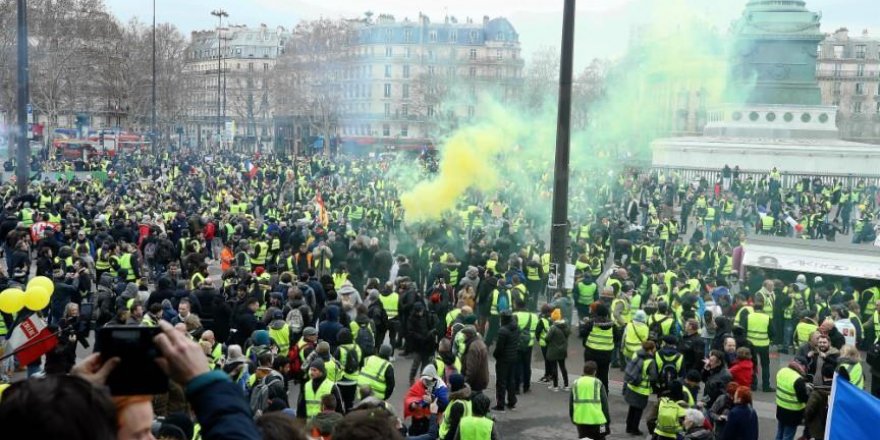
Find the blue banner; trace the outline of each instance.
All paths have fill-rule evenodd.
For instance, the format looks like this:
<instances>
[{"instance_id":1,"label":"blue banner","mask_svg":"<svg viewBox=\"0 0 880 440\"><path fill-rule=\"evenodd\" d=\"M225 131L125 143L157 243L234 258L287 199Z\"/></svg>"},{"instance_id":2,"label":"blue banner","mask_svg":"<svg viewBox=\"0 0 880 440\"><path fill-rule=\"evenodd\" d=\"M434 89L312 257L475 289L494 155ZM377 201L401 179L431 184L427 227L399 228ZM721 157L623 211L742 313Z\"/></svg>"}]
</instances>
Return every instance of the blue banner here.
<instances>
[{"instance_id":1,"label":"blue banner","mask_svg":"<svg viewBox=\"0 0 880 440\"><path fill-rule=\"evenodd\" d=\"M828 440L859 440L878 439L875 423L880 419L880 400L863 390L858 388L836 373L833 383L829 406L825 437Z\"/></svg>"}]
</instances>

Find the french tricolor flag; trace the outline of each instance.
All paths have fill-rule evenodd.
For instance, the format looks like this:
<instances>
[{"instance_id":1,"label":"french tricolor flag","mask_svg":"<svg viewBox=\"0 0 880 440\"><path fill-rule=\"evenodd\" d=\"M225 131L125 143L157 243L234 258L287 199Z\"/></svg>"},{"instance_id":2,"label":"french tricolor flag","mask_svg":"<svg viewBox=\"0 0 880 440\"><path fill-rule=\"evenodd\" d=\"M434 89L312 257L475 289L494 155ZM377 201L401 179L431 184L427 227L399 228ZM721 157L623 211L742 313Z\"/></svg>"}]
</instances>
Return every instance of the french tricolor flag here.
<instances>
[{"instance_id":1,"label":"french tricolor flag","mask_svg":"<svg viewBox=\"0 0 880 440\"><path fill-rule=\"evenodd\" d=\"M246 159L245 164L245 169L249 177L252 178L257 174L258 169L256 165L251 161Z\"/></svg>"}]
</instances>

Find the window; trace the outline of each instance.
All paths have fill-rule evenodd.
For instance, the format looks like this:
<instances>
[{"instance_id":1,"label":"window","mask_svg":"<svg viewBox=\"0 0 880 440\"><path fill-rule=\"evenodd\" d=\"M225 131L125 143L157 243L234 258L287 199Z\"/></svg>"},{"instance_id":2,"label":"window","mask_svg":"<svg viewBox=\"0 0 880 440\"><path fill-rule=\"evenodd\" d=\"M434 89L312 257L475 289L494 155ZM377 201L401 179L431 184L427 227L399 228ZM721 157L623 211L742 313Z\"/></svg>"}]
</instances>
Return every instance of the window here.
<instances>
[{"instance_id":1,"label":"window","mask_svg":"<svg viewBox=\"0 0 880 440\"><path fill-rule=\"evenodd\" d=\"M865 72L865 65L863 64L859 64L857 67L856 77L863 77Z\"/></svg>"},{"instance_id":2,"label":"window","mask_svg":"<svg viewBox=\"0 0 880 440\"><path fill-rule=\"evenodd\" d=\"M393 55L393 48L391 47L386 47L385 50L385 56L388 57L392 57Z\"/></svg>"},{"instance_id":3,"label":"window","mask_svg":"<svg viewBox=\"0 0 880 440\"><path fill-rule=\"evenodd\" d=\"M833 74L836 78L837 77L841 76L842 68L842 64L838 63L835 63L833 69Z\"/></svg>"},{"instance_id":4,"label":"window","mask_svg":"<svg viewBox=\"0 0 880 440\"><path fill-rule=\"evenodd\" d=\"M428 75L430 76L434 76L435 74L435 66L431 65L432 66L428 66Z\"/></svg>"},{"instance_id":5,"label":"window","mask_svg":"<svg viewBox=\"0 0 880 440\"><path fill-rule=\"evenodd\" d=\"M833 83L833 91L836 93L840 93L841 91L842 83L838 81L837 81Z\"/></svg>"},{"instance_id":6,"label":"window","mask_svg":"<svg viewBox=\"0 0 880 440\"><path fill-rule=\"evenodd\" d=\"M838 99L834 99L836 100L833 100L832 105L835 107L839 107L840 105L840 101Z\"/></svg>"},{"instance_id":7,"label":"window","mask_svg":"<svg viewBox=\"0 0 880 440\"><path fill-rule=\"evenodd\" d=\"M407 137L408 135L408 124L403 124L401 125L401 129L400 136L403 137Z\"/></svg>"},{"instance_id":8,"label":"window","mask_svg":"<svg viewBox=\"0 0 880 440\"><path fill-rule=\"evenodd\" d=\"M410 78L410 65L404 65L403 68L403 78Z\"/></svg>"},{"instance_id":9,"label":"window","mask_svg":"<svg viewBox=\"0 0 880 440\"><path fill-rule=\"evenodd\" d=\"M433 50L428 50L428 59L432 61L435 59L435 54Z\"/></svg>"},{"instance_id":10,"label":"window","mask_svg":"<svg viewBox=\"0 0 880 440\"><path fill-rule=\"evenodd\" d=\"M475 114L475 109L473 105L469 105L471 106L468 106L467 111L468 118L473 118Z\"/></svg>"},{"instance_id":11,"label":"window","mask_svg":"<svg viewBox=\"0 0 880 440\"><path fill-rule=\"evenodd\" d=\"M457 31L453 30L449 32L449 42L453 42L453 43L457 41Z\"/></svg>"},{"instance_id":12,"label":"window","mask_svg":"<svg viewBox=\"0 0 880 440\"><path fill-rule=\"evenodd\" d=\"M817 58L821 58L822 54L822 46L821 44L817 46Z\"/></svg>"},{"instance_id":13,"label":"window","mask_svg":"<svg viewBox=\"0 0 880 440\"><path fill-rule=\"evenodd\" d=\"M406 47L404 53L404 57L406 58L410 58L411 56L411 49L410 47Z\"/></svg>"},{"instance_id":14,"label":"window","mask_svg":"<svg viewBox=\"0 0 880 440\"><path fill-rule=\"evenodd\" d=\"M252 62L250 63L248 63L248 71L251 72L253 71L253 67L254 67Z\"/></svg>"},{"instance_id":15,"label":"window","mask_svg":"<svg viewBox=\"0 0 880 440\"><path fill-rule=\"evenodd\" d=\"M388 124L383 124L383 128L382 130L383 136L387 137L390 136L390 125Z\"/></svg>"},{"instance_id":16,"label":"window","mask_svg":"<svg viewBox=\"0 0 880 440\"><path fill-rule=\"evenodd\" d=\"M834 58L839 59L843 58L845 46L841 45L835 45L833 49L834 53Z\"/></svg>"},{"instance_id":17,"label":"window","mask_svg":"<svg viewBox=\"0 0 880 440\"><path fill-rule=\"evenodd\" d=\"M469 70L469 77L472 78L476 77L476 67L470 67Z\"/></svg>"},{"instance_id":18,"label":"window","mask_svg":"<svg viewBox=\"0 0 880 440\"><path fill-rule=\"evenodd\" d=\"M269 69L269 64L267 63L263 63L264 72L267 72Z\"/></svg>"},{"instance_id":19,"label":"window","mask_svg":"<svg viewBox=\"0 0 880 440\"><path fill-rule=\"evenodd\" d=\"M469 54L469 59L472 60L476 60L477 58L477 50L475 49L470 49Z\"/></svg>"},{"instance_id":20,"label":"window","mask_svg":"<svg viewBox=\"0 0 880 440\"><path fill-rule=\"evenodd\" d=\"M408 104L402 104L401 109L401 117L406 118L408 117L408 112L409 108Z\"/></svg>"},{"instance_id":21,"label":"window","mask_svg":"<svg viewBox=\"0 0 880 440\"><path fill-rule=\"evenodd\" d=\"M862 102L855 102L853 105L853 113L858 113L856 114L862 113Z\"/></svg>"},{"instance_id":22,"label":"window","mask_svg":"<svg viewBox=\"0 0 880 440\"><path fill-rule=\"evenodd\" d=\"M389 103L385 103L384 106L384 113L386 118L391 116L391 104Z\"/></svg>"},{"instance_id":23,"label":"window","mask_svg":"<svg viewBox=\"0 0 880 440\"><path fill-rule=\"evenodd\" d=\"M856 83L855 88L855 94L858 95L863 95L864 93L864 83Z\"/></svg>"},{"instance_id":24,"label":"window","mask_svg":"<svg viewBox=\"0 0 880 440\"><path fill-rule=\"evenodd\" d=\"M496 52L496 59L500 61L501 60L503 59L503 52L501 49L497 49Z\"/></svg>"},{"instance_id":25,"label":"window","mask_svg":"<svg viewBox=\"0 0 880 440\"><path fill-rule=\"evenodd\" d=\"M391 29L386 29L385 32L385 41L389 42L392 40L393 36L393 30Z\"/></svg>"},{"instance_id":26,"label":"window","mask_svg":"<svg viewBox=\"0 0 880 440\"><path fill-rule=\"evenodd\" d=\"M478 36L478 35L477 31L471 31L469 34L469 40L472 44L473 43L477 42Z\"/></svg>"},{"instance_id":27,"label":"window","mask_svg":"<svg viewBox=\"0 0 880 440\"><path fill-rule=\"evenodd\" d=\"M866 58L867 46L865 45L857 45L855 48L855 57L858 59L864 59Z\"/></svg>"},{"instance_id":28,"label":"window","mask_svg":"<svg viewBox=\"0 0 880 440\"><path fill-rule=\"evenodd\" d=\"M385 78L389 78L392 76L391 73L392 66L390 65L385 65L384 76Z\"/></svg>"},{"instance_id":29,"label":"window","mask_svg":"<svg viewBox=\"0 0 880 440\"><path fill-rule=\"evenodd\" d=\"M495 70L495 77L496 79L500 79L502 75L502 69L499 67L498 66Z\"/></svg>"},{"instance_id":30,"label":"window","mask_svg":"<svg viewBox=\"0 0 880 440\"><path fill-rule=\"evenodd\" d=\"M405 99L409 98L410 87L409 84L403 84L402 89L402 97Z\"/></svg>"},{"instance_id":31,"label":"window","mask_svg":"<svg viewBox=\"0 0 880 440\"><path fill-rule=\"evenodd\" d=\"M384 97L386 98L390 98L391 96L391 84L389 83L385 83L384 86Z\"/></svg>"},{"instance_id":32,"label":"window","mask_svg":"<svg viewBox=\"0 0 880 440\"><path fill-rule=\"evenodd\" d=\"M429 34L429 38L430 42L435 43L437 42L437 31L430 31Z\"/></svg>"},{"instance_id":33,"label":"window","mask_svg":"<svg viewBox=\"0 0 880 440\"><path fill-rule=\"evenodd\" d=\"M408 43L412 41L412 30L410 29L406 29L404 32L404 42Z\"/></svg>"},{"instance_id":34,"label":"window","mask_svg":"<svg viewBox=\"0 0 880 440\"><path fill-rule=\"evenodd\" d=\"M429 118L434 117L435 113L435 110L433 105L428 105L427 108L427 115ZM878 105L880 105L880 102L878 102Z\"/></svg>"}]
</instances>

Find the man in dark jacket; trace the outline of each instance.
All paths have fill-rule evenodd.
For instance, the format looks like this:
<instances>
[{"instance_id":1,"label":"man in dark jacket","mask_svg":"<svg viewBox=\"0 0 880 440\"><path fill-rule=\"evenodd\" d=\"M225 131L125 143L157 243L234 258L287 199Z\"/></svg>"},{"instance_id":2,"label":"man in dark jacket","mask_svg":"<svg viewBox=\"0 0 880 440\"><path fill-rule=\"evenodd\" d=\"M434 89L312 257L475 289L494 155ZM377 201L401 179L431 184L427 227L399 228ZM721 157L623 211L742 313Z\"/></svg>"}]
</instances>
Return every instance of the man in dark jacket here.
<instances>
[{"instance_id":1,"label":"man in dark jacket","mask_svg":"<svg viewBox=\"0 0 880 440\"><path fill-rule=\"evenodd\" d=\"M252 333L257 329L257 321L255 314L260 302L252 298L247 300L236 316L234 326L236 332L229 337L231 343L243 346Z\"/></svg>"},{"instance_id":2,"label":"man in dark jacket","mask_svg":"<svg viewBox=\"0 0 880 440\"><path fill-rule=\"evenodd\" d=\"M170 301L174 298L174 285L170 278L162 276L158 281L156 290L151 293L147 301L146 307L149 307L152 303L157 303L161 304L166 299Z\"/></svg>"},{"instance_id":3,"label":"man in dark jacket","mask_svg":"<svg viewBox=\"0 0 880 440\"><path fill-rule=\"evenodd\" d=\"M519 351L519 328L510 311L506 310L500 313L500 325L493 356L496 361L496 405L492 410L504 413L505 408L514 409L517 402L515 394L515 377L513 373L513 367L517 359Z\"/></svg>"}]
</instances>

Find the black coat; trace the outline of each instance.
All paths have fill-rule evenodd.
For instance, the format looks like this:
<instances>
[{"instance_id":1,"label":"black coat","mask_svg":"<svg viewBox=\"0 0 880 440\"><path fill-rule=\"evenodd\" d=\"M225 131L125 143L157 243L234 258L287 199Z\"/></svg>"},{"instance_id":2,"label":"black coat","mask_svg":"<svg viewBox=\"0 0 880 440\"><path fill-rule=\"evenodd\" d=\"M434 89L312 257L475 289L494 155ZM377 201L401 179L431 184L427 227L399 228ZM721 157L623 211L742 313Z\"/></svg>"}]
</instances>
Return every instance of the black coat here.
<instances>
[{"instance_id":1,"label":"black coat","mask_svg":"<svg viewBox=\"0 0 880 440\"><path fill-rule=\"evenodd\" d=\"M519 329L515 321L511 320L511 322L501 326L498 332L495 348L493 354L497 362L514 362L518 359L519 349Z\"/></svg>"}]
</instances>

